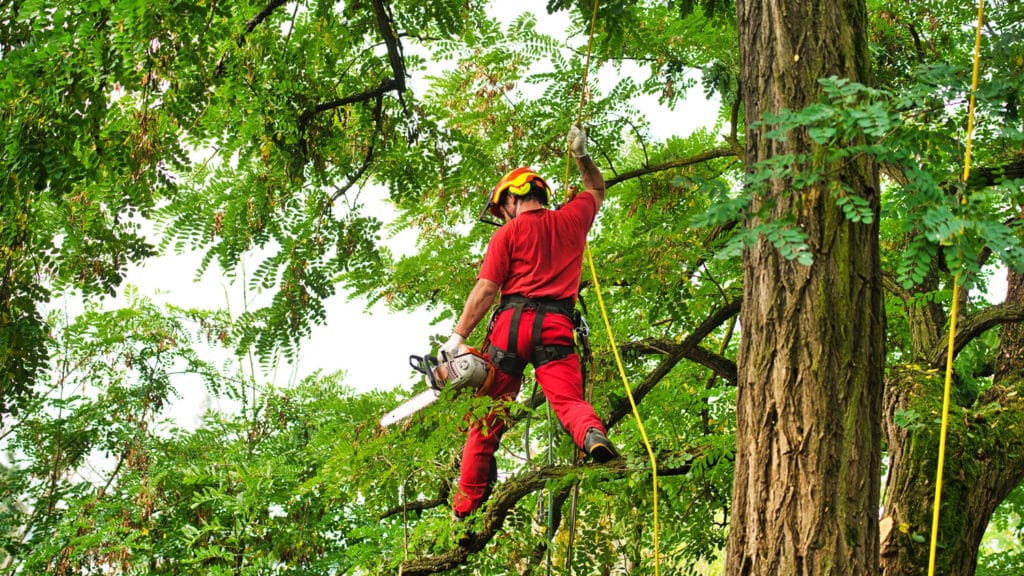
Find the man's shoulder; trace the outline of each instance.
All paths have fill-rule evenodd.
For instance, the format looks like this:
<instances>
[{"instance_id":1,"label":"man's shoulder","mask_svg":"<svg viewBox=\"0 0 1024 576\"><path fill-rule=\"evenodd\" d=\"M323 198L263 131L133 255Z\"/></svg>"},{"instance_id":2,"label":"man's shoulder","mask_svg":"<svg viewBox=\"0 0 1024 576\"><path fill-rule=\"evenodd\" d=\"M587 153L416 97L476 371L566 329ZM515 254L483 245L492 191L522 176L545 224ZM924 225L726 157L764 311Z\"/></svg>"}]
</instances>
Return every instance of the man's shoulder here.
<instances>
[{"instance_id":1,"label":"man's shoulder","mask_svg":"<svg viewBox=\"0 0 1024 576\"><path fill-rule=\"evenodd\" d=\"M590 191L584 191L579 193L569 200L559 211L563 211L581 213L585 213L589 212L590 216L595 215L598 209L598 202L595 196Z\"/></svg>"}]
</instances>

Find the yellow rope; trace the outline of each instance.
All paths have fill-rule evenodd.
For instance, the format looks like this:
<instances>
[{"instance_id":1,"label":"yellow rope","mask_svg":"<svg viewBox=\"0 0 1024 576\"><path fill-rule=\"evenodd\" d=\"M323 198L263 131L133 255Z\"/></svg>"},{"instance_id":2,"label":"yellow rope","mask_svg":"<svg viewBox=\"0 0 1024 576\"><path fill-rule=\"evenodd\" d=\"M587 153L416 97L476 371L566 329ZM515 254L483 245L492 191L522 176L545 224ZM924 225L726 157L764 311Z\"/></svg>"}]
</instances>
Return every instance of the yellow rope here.
<instances>
[{"instance_id":1,"label":"yellow rope","mask_svg":"<svg viewBox=\"0 0 1024 576\"><path fill-rule=\"evenodd\" d=\"M934 576L941 501L942 482L949 414L954 353L954 345L958 312L959 288L959 272L954 277L950 325L947 352L939 448L937 467L929 556L928 576ZM977 88L984 0L979 0L971 90L969 105L963 180L965 184L970 176L972 136L974 120L975 94ZM966 202L966 195L962 201Z\"/></svg>"},{"instance_id":2,"label":"yellow rope","mask_svg":"<svg viewBox=\"0 0 1024 576\"><path fill-rule=\"evenodd\" d=\"M653 539L655 576L659 575L660 556L659 551L658 480L656 459L636 404L614 339L598 281L591 251L588 245L586 252L589 267L602 316L619 373L622 380L635 418L651 463L652 475L653 517Z\"/></svg>"},{"instance_id":3,"label":"yellow rope","mask_svg":"<svg viewBox=\"0 0 1024 576\"><path fill-rule=\"evenodd\" d=\"M660 575L658 484L657 462L631 390L615 340L611 327L598 280L591 250L588 243L585 249L594 289L617 367L648 455L650 460L652 473L653 517L654 576ZM587 97L588 77L592 47L598 10L598 1L594 0L593 10L589 35L577 122L582 122ZM570 178L571 148L566 155L565 185L564 189L568 195Z\"/></svg>"}]
</instances>

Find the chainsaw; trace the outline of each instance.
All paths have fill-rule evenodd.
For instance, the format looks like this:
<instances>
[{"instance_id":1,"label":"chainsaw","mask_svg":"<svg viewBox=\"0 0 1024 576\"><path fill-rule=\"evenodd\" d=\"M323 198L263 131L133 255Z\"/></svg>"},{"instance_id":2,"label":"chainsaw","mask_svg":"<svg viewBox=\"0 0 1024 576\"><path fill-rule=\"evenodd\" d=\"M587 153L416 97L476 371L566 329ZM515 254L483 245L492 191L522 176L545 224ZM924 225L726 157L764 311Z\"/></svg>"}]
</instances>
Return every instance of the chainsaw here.
<instances>
[{"instance_id":1,"label":"chainsaw","mask_svg":"<svg viewBox=\"0 0 1024 576\"><path fill-rule=\"evenodd\" d=\"M426 378L428 389L414 396L383 416L379 425L386 427L408 418L437 401L445 389L455 391L468 388L474 390L477 395L487 394L494 380L495 367L477 349L464 345L460 345L458 354L450 358L444 355L444 360L440 361L433 355L418 356L410 355L410 366Z\"/></svg>"}]
</instances>

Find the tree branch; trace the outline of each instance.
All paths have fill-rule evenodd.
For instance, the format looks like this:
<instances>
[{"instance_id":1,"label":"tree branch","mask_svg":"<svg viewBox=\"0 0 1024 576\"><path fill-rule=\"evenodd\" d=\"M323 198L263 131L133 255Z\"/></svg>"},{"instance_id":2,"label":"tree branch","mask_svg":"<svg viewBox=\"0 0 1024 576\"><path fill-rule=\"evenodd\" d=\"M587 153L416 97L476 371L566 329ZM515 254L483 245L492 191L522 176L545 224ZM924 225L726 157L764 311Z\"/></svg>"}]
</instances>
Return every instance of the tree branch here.
<instances>
[{"instance_id":1,"label":"tree branch","mask_svg":"<svg viewBox=\"0 0 1024 576\"><path fill-rule=\"evenodd\" d=\"M474 533L467 533L465 542L458 547L442 554L406 560L398 565L399 573L405 576L422 576L452 569L464 563L472 553L481 551L501 531L505 519L522 498L546 487L550 481L568 480L570 476L591 473L600 473L613 478L619 478L632 474L649 472L649 468L641 470L628 467L626 460L621 458L606 464L591 464L579 466L564 465L542 467L505 482L492 497L480 521L481 531ZM658 474L665 477L688 474L693 462L703 456L703 452L686 453L687 457L680 458L681 453L663 454L659 459ZM708 464L708 470L721 462L715 461ZM684 464L677 464L682 459Z\"/></svg>"},{"instance_id":2,"label":"tree branch","mask_svg":"<svg viewBox=\"0 0 1024 576\"><path fill-rule=\"evenodd\" d=\"M245 44L247 35L251 33L257 27L269 18L270 15L278 8L286 4L288 0L271 0L271 2L252 18L248 22L243 32L239 36L236 41L236 45L240 47ZM213 77L220 78L224 72L224 68L228 55L224 54L219 60L215 67Z\"/></svg>"},{"instance_id":3,"label":"tree branch","mask_svg":"<svg viewBox=\"0 0 1024 576\"><path fill-rule=\"evenodd\" d=\"M287 3L288 0L270 0L272 1L257 14L247 23L244 34L239 41L239 45L243 42L246 35L250 33L273 13L273 11Z\"/></svg>"},{"instance_id":4,"label":"tree branch","mask_svg":"<svg viewBox=\"0 0 1024 576\"><path fill-rule=\"evenodd\" d=\"M1013 303L1003 303L985 308L965 318L958 327L954 340L954 357L972 340L989 329L1002 324L1024 321L1024 305ZM929 358L932 366L941 369L945 367L947 354L947 344L944 339L941 344L934 346Z\"/></svg>"},{"instance_id":5,"label":"tree branch","mask_svg":"<svg viewBox=\"0 0 1024 576\"><path fill-rule=\"evenodd\" d=\"M381 98L385 94L392 91L397 92L403 107L405 106L402 96L406 88L406 73L401 45L396 34L393 29L391 20L388 13L388 8L384 5L383 0L373 0L373 6L379 31L387 48L389 61L393 77L382 80L378 86L349 96L321 103L306 111L299 118L299 132L304 132L305 126L315 115L347 105Z\"/></svg>"},{"instance_id":6,"label":"tree branch","mask_svg":"<svg viewBox=\"0 0 1024 576\"><path fill-rule=\"evenodd\" d=\"M1003 180L1011 180L1024 178L1024 156L1019 155L1009 162L1000 166L992 167L981 167L973 170L968 180L968 187L983 187L995 185Z\"/></svg>"},{"instance_id":7,"label":"tree branch","mask_svg":"<svg viewBox=\"0 0 1024 576\"><path fill-rule=\"evenodd\" d=\"M623 345L623 351L631 350L641 354L669 356L678 352L683 352L683 358L702 365L710 369L719 377L727 381L732 385L736 385L737 371L736 363L720 354L699 346L694 347L690 350L678 351L680 344L668 339L656 339L652 338Z\"/></svg>"},{"instance_id":8,"label":"tree branch","mask_svg":"<svg viewBox=\"0 0 1024 576\"><path fill-rule=\"evenodd\" d=\"M907 302L914 296L910 291L903 288L901 284L897 280L895 274L889 271L883 271L882 276L883 286L884 290L892 294L904 302Z\"/></svg>"},{"instance_id":9,"label":"tree branch","mask_svg":"<svg viewBox=\"0 0 1024 576\"><path fill-rule=\"evenodd\" d=\"M377 97L376 104L373 114L375 123L374 132L371 138L362 164L353 177L349 179L348 183L338 188L330 198L331 204L347 192L366 172L369 169L374 156L376 141L383 131L382 113L383 101L383 94Z\"/></svg>"},{"instance_id":10,"label":"tree branch","mask_svg":"<svg viewBox=\"0 0 1024 576\"><path fill-rule=\"evenodd\" d=\"M657 367L649 373L642 383L631 392L637 405L682 359L686 358L696 361L711 369L732 383L736 383L736 368L734 363L714 353L699 347L699 343L705 339L710 333L740 311L742 301L737 299L714 312L690 335L672 349ZM605 423L610 428L632 410L628 402L624 401L613 408Z\"/></svg>"},{"instance_id":11,"label":"tree branch","mask_svg":"<svg viewBox=\"0 0 1024 576\"><path fill-rule=\"evenodd\" d=\"M721 147L708 150L689 157L676 159L656 166L649 166L617 175L606 180L606 187L610 187L621 182L651 174L675 168L689 166L709 161L718 158L735 157L736 153L732 147Z\"/></svg>"},{"instance_id":12,"label":"tree branch","mask_svg":"<svg viewBox=\"0 0 1024 576\"><path fill-rule=\"evenodd\" d=\"M405 80L406 73L401 45L393 28L388 8L384 4L384 0L373 0L373 6L379 30L387 47L389 62L392 69L395 85L400 97L406 88Z\"/></svg>"}]
</instances>

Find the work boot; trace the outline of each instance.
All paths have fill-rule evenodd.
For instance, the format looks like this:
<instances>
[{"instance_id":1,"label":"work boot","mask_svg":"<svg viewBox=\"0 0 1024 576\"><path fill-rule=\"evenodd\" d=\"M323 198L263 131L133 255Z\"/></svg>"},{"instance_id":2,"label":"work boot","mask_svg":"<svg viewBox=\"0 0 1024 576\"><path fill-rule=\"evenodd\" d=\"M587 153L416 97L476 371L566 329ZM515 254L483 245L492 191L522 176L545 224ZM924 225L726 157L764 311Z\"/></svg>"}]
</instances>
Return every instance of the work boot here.
<instances>
[{"instance_id":1,"label":"work boot","mask_svg":"<svg viewBox=\"0 0 1024 576\"><path fill-rule=\"evenodd\" d=\"M602 431L596 428L591 428L587 430L584 441L584 451L597 462L604 463L616 458L619 456L614 446Z\"/></svg>"}]
</instances>

